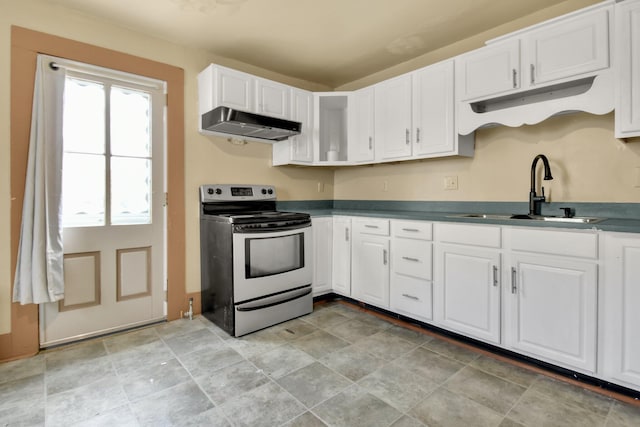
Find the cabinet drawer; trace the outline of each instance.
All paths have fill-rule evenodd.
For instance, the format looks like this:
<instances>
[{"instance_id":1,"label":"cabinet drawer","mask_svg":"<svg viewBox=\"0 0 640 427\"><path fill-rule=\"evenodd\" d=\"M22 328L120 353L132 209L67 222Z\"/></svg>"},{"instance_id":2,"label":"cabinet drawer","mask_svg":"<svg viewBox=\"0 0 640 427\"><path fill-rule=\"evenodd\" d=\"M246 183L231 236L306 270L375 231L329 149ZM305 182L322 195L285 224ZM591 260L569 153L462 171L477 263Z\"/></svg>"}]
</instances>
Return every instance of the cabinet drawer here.
<instances>
[{"instance_id":1,"label":"cabinet drawer","mask_svg":"<svg viewBox=\"0 0 640 427\"><path fill-rule=\"evenodd\" d=\"M397 273L424 279L430 280L432 276L432 243L427 241L414 240L408 239L394 239L392 245L391 251L392 257L392 270Z\"/></svg>"},{"instance_id":2,"label":"cabinet drawer","mask_svg":"<svg viewBox=\"0 0 640 427\"><path fill-rule=\"evenodd\" d=\"M432 240L432 223L421 221L401 221L393 220L391 223L391 228L392 236L414 239L428 240Z\"/></svg>"},{"instance_id":3,"label":"cabinet drawer","mask_svg":"<svg viewBox=\"0 0 640 427\"><path fill-rule=\"evenodd\" d=\"M389 219L363 218L357 218L353 220L353 229L355 233L370 234L388 236L389 234Z\"/></svg>"},{"instance_id":4,"label":"cabinet drawer","mask_svg":"<svg viewBox=\"0 0 640 427\"><path fill-rule=\"evenodd\" d=\"M597 242L597 235L592 233L533 229L523 228L517 228L508 230L505 237L507 243L513 251L523 251L548 255L560 255L594 259L598 257Z\"/></svg>"},{"instance_id":5,"label":"cabinet drawer","mask_svg":"<svg viewBox=\"0 0 640 427\"><path fill-rule=\"evenodd\" d=\"M411 317L432 320L432 283L428 281L400 275L393 274L391 279L390 306L392 310L406 315Z\"/></svg>"},{"instance_id":6,"label":"cabinet drawer","mask_svg":"<svg viewBox=\"0 0 640 427\"><path fill-rule=\"evenodd\" d=\"M435 226L435 239L440 242L453 243L494 248L501 248L501 228L493 226L485 226L462 224L438 223Z\"/></svg>"}]
</instances>

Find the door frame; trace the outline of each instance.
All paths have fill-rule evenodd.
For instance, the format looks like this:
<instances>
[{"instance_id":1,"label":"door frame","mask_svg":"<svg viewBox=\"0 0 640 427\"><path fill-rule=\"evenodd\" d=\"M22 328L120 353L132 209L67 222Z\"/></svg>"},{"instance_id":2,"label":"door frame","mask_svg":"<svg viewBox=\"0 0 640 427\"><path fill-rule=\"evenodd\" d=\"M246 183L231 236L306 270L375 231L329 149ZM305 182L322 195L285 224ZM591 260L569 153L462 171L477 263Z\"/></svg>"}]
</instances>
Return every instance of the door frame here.
<instances>
[{"instance_id":1,"label":"door frame","mask_svg":"<svg viewBox=\"0 0 640 427\"><path fill-rule=\"evenodd\" d=\"M10 143L11 239L11 272L15 271L20 232L26 168L28 153L34 78L37 53L42 53L154 78L167 82L166 175L168 202L166 216L167 320L178 319L188 303L185 285L185 244L184 135L184 70L177 67L104 48L15 26L11 26L11 83L10 106L11 139ZM38 308L36 304L23 305L11 303L11 332L0 336L0 360L8 360L34 355L39 351L39 329Z\"/></svg>"}]
</instances>

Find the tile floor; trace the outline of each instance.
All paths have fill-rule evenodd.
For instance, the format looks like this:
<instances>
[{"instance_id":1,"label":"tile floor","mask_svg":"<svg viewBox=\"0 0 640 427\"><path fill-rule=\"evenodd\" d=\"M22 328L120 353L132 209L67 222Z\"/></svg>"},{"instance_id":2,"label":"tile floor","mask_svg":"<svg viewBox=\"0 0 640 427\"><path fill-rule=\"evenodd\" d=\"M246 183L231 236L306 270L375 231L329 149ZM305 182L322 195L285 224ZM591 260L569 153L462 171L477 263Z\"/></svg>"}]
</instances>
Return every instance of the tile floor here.
<instances>
[{"instance_id":1,"label":"tile floor","mask_svg":"<svg viewBox=\"0 0 640 427\"><path fill-rule=\"evenodd\" d=\"M44 352L33 358L0 364L0 426L170 426L403 426L640 426L640 407L612 399L464 348L440 338L399 326L349 304L333 302L319 305L312 314L238 339L230 337L203 317L176 321Z\"/></svg>"}]
</instances>

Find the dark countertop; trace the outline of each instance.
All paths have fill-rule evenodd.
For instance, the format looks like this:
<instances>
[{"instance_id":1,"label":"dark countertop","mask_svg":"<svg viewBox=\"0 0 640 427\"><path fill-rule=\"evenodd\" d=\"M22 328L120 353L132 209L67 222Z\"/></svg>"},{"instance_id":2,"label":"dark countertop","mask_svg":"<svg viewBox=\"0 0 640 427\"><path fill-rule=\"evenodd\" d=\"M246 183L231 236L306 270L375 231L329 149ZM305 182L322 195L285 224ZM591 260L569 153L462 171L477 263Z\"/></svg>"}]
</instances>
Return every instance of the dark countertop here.
<instances>
[{"instance_id":1,"label":"dark countertop","mask_svg":"<svg viewBox=\"0 0 640 427\"><path fill-rule=\"evenodd\" d=\"M617 232L640 233L640 204L573 204L579 216L599 217L605 219L594 223L583 223L561 222L521 219L471 218L460 217L461 214L486 213L491 214L504 214L509 215L513 212L526 212L526 204L522 206L512 203L440 202L425 203L395 202L369 202L370 206L365 202L358 202L350 206L346 203L337 203L343 206L331 206L327 203L324 207L315 202L305 206L303 202L285 202L278 206L281 210L294 210L308 213L312 216L316 217L340 215L345 216L356 216L428 221L450 222L472 224L488 224L506 226L520 226L550 228L597 230ZM553 210L543 211L545 215L563 216L554 205ZM389 207L408 207L411 209L389 209ZM452 208L447 212L446 208Z\"/></svg>"}]
</instances>

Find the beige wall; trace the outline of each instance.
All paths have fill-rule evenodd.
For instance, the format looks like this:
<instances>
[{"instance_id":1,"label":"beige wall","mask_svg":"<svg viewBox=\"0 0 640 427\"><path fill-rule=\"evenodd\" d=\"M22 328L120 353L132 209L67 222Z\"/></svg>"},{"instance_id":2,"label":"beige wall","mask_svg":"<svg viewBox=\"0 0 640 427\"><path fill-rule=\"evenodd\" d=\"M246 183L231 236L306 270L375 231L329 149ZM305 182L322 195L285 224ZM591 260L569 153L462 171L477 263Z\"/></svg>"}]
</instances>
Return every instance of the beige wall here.
<instances>
[{"instance_id":1,"label":"beige wall","mask_svg":"<svg viewBox=\"0 0 640 427\"><path fill-rule=\"evenodd\" d=\"M476 131L476 152L473 158L447 158L336 170L334 183L336 199L414 200L437 201L527 201L530 184L530 169L533 158L541 152L549 158L554 180L544 182L546 194L555 202L640 202L640 187L636 187L640 165L640 143L623 143L613 137L613 114L598 116L580 113L552 118L538 125L518 128L498 127ZM458 176L459 190L443 190L445 176ZM387 192L383 191L386 180Z\"/></svg>"},{"instance_id":2,"label":"beige wall","mask_svg":"<svg viewBox=\"0 0 640 427\"><path fill-rule=\"evenodd\" d=\"M325 90L329 88L297 80L217 57L206 52L194 50L140 34L45 2L34 0L0 0L0 94L0 158L0 252L0 334L11 332L10 315L11 286L14 274L10 269L10 215L11 197L9 183L9 139L10 113L9 109L10 27L15 25L104 47L181 67L185 70L185 127L186 201L170 201L186 204L186 292L198 292L200 284L199 269L198 202L197 189L200 184L215 182L250 183L271 183L280 189L279 195L282 200L301 199L330 199L333 195L333 171L325 169L275 168L270 166L271 148L268 144L252 143L242 146L231 145L223 139L202 136L197 131L197 94L196 75L211 62L217 62L269 78L311 90ZM324 192L317 193L317 182L324 182Z\"/></svg>"}]
</instances>

